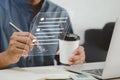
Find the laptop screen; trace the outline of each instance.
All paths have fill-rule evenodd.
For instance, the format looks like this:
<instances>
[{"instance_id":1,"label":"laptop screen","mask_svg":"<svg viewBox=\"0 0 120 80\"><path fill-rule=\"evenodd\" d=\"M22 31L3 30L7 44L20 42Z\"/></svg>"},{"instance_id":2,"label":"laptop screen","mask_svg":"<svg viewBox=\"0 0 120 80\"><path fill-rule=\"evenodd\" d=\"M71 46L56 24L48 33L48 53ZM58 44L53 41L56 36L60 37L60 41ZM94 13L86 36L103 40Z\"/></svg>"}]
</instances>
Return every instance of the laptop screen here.
<instances>
[{"instance_id":1,"label":"laptop screen","mask_svg":"<svg viewBox=\"0 0 120 80\"><path fill-rule=\"evenodd\" d=\"M85 47L86 57L86 62L98 62L105 61L107 54L108 50L112 35L115 23L116 22L108 22L110 23L106 23L104 27L101 29L89 29L85 31L85 43L82 45Z\"/></svg>"}]
</instances>

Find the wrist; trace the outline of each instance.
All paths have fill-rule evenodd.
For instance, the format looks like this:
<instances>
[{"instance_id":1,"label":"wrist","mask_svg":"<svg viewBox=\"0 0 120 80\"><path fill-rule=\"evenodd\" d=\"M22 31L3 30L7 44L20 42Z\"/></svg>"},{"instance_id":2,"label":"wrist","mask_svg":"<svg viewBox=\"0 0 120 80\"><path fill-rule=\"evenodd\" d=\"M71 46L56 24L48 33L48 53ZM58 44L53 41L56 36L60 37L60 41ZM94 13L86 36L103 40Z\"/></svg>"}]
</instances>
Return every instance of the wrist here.
<instances>
[{"instance_id":1,"label":"wrist","mask_svg":"<svg viewBox=\"0 0 120 80\"><path fill-rule=\"evenodd\" d=\"M4 68L8 67L11 63L10 60L9 56L7 52L8 51L3 51L5 52L0 53L0 67L1 69Z\"/></svg>"}]
</instances>

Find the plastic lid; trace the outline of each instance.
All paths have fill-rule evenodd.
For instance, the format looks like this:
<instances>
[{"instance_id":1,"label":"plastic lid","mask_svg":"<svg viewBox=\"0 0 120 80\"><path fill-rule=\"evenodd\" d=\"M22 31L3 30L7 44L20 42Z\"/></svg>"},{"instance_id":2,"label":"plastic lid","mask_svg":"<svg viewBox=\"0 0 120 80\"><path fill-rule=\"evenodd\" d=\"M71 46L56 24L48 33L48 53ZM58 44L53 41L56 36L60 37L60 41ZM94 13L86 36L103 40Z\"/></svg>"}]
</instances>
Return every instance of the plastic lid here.
<instances>
[{"instance_id":1,"label":"plastic lid","mask_svg":"<svg viewBox=\"0 0 120 80\"><path fill-rule=\"evenodd\" d=\"M59 39L69 41L73 41L80 40L80 37L78 35L69 33L62 33L59 35Z\"/></svg>"}]
</instances>

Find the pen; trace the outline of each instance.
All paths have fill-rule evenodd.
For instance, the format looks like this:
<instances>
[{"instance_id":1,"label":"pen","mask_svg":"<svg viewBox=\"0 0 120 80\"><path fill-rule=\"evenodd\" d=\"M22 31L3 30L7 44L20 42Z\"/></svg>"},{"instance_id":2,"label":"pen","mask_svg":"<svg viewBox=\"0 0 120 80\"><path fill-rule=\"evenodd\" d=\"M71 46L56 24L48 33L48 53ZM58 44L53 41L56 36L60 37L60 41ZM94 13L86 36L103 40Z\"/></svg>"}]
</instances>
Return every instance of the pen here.
<instances>
[{"instance_id":1,"label":"pen","mask_svg":"<svg viewBox=\"0 0 120 80\"><path fill-rule=\"evenodd\" d=\"M18 32L24 32L21 30L17 27L11 22L8 23L12 26L10 27L12 27Z\"/></svg>"},{"instance_id":2,"label":"pen","mask_svg":"<svg viewBox=\"0 0 120 80\"><path fill-rule=\"evenodd\" d=\"M11 22L8 23L12 26L10 27L12 27L18 32L24 32L16 26ZM43 52L43 50L40 46L39 44L41 44L35 39L32 40L33 43L36 42L38 43L36 44L30 44L33 45L37 45L37 47L41 50L39 51Z\"/></svg>"}]
</instances>

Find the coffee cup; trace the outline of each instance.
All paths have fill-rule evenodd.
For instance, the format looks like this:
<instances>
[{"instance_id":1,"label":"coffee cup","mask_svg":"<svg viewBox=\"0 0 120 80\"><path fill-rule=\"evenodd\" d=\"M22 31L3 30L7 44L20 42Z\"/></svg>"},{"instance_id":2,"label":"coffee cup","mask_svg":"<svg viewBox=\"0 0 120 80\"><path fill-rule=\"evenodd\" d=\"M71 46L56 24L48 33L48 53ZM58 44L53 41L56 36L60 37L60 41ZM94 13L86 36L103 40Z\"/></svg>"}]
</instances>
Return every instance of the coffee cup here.
<instances>
[{"instance_id":1,"label":"coffee cup","mask_svg":"<svg viewBox=\"0 0 120 80\"><path fill-rule=\"evenodd\" d=\"M80 37L79 36L75 34L65 33L61 33L59 36L59 44L60 58L60 62L63 64L67 65L69 63L69 59L72 55L73 57L73 51L74 53L75 49L77 49L79 45Z\"/></svg>"}]
</instances>

